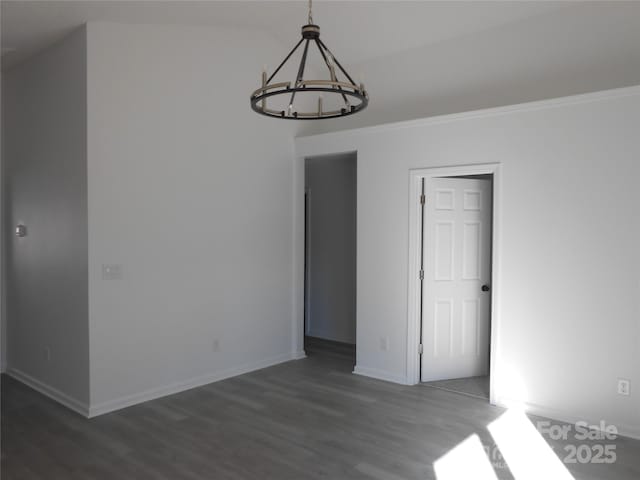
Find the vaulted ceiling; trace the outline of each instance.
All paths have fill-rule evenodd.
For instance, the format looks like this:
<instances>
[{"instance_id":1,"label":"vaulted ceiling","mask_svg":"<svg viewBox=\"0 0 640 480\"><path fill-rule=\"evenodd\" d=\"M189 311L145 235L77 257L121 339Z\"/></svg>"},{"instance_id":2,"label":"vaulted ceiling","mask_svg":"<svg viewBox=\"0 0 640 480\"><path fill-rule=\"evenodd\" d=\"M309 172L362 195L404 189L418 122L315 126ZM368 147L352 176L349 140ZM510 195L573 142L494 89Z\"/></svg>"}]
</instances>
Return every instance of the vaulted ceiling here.
<instances>
[{"instance_id":1,"label":"vaulted ceiling","mask_svg":"<svg viewBox=\"0 0 640 480\"><path fill-rule=\"evenodd\" d=\"M359 115L333 121L308 122L299 133L315 133L510 104L640 84L640 1L389 1L376 0L346 1L314 0L314 21L321 26L323 39L352 74L363 77L371 97L370 107ZM160 1L56 1L1 0L2 67L5 71L60 39L84 23L94 21L202 26L259 30L281 42L283 58L299 37L299 28L307 19L307 1L192 1L188 0ZM282 59L265 58L263 63L269 68Z\"/></svg>"},{"instance_id":2,"label":"vaulted ceiling","mask_svg":"<svg viewBox=\"0 0 640 480\"><path fill-rule=\"evenodd\" d=\"M307 20L307 4L306 0L288 1L59 1L52 0L37 1L3 0L1 5L3 65L10 66L61 38L87 21L237 27L259 29L273 35L287 47L297 39L300 27ZM323 38L340 52L340 57L346 62L362 61L474 33L562 8L563 2L405 1L316 1L313 6L314 20L321 26Z\"/></svg>"}]
</instances>

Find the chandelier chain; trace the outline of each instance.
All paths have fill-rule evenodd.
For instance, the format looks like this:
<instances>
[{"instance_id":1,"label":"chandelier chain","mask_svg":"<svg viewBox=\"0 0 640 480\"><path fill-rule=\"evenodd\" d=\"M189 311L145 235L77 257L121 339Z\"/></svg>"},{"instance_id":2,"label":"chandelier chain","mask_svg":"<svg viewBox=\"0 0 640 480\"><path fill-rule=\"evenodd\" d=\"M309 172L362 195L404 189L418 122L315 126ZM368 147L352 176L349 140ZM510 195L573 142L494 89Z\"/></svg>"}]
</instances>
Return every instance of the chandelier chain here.
<instances>
[{"instance_id":1,"label":"chandelier chain","mask_svg":"<svg viewBox=\"0 0 640 480\"><path fill-rule=\"evenodd\" d=\"M309 0L308 3L308 7L309 11L308 16L308 24L313 24L312 9L312 0Z\"/></svg>"}]
</instances>

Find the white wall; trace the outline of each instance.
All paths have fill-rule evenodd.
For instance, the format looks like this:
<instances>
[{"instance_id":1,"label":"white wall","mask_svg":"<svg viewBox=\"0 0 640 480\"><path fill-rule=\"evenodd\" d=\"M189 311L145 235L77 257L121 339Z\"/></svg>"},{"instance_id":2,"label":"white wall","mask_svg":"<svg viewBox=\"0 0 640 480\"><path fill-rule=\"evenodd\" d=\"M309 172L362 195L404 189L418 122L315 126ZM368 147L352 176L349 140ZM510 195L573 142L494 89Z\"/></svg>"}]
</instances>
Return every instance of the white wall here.
<instances>
[{"instance_id":1,"label":"white wall","mask_svg":"<svg viewBox=\"0 0 640 480\"><path fill-rule=\"evenodd\" d=\"M500 322L495 389L499 402L522 401L545 414L556 418L612 421L628 434L640 436L640 417L637 388L640 384L640 229L639 205L640 151L640 87L516 107L297 139L298 163L306 156L358 150L357 369L367 374L401 382L406 381L407 322L409 171L413 168L500 162L501 166L500 209L498 213L500 256L497 312ZM631 396L625 397L616 394L617 377L632 379ZM382 337L390 339L388 352L379 350Z\"/></svg>"},{"instance_id":2,"label":"white wall","mask_svg":"<svg viewBox=\"0 0 640 480\"><path fill-rule=\"evenodd\" d=\"M299 339L292 338L292 229L293 139L295 124L261 117L249 109L249 93L259 85L261 65L280 56L283 48L269 38L254 31L164 26L106 24L88 24L89 259L92 415L142 400L298 356ZM102 280L101 265L120 264L122 280ZM220 349L213 350L216 338Z\"/></svg>"},{"instance_id":3,"label":"white wall","mask_svg":"<svg viewBox=\"0 0 640 480\"><path fill-rule=\"evenodd\" d=\"M86 35L83 27L59 43L3 75L3 131L7 210L6 224L11 228L21 222L27 226L28 236L18 239L7 231L7 268L8 372L51 393L76 408L82 409L89 402L89 354L87 268L86 81ZM46 352L47 347L51 353L48 361Z\"/></svg>"},{"instance_id":4,"label":"white wall","mask_svg":"<svg viewBox=\"0 0 640 480\"><path fill-rule=\"evenodd\" d=\"M306 162L306 186L309 206L308 243L309 247L308 266L307 335L345 343L355 344L356 338L356 174L356 155L351 153L336 155L308 158Z\"/></svg>"},{"instance_id":5,"label":"white wall","mask_svg":"<svg viewBox=\"0 0 640 480\"><path fill-rule=\"evenodd\" d=\"M539 100L640 84L640 2L573 2L565 8L465 36L358 63L345 65L348 71L363 78L371 97L369 107L360 114L329 122L306 123L305 132L316 133L346 129Z\"/></svg>"}]
</instances>

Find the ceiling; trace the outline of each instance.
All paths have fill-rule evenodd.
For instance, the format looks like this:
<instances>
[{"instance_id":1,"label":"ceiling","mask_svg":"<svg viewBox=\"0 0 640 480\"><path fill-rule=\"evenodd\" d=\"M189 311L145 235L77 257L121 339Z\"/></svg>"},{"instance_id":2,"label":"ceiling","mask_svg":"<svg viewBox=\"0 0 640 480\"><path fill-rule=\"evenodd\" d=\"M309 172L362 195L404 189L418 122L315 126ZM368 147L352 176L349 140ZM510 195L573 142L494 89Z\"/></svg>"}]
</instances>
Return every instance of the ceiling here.
<instances>
[{"instance_id":1,"label":"ceiling","mask_svg":"<svg viewBox=\"0 0 640 480\"><path fill-rule=\"evenodd\" d=\"M195 1L185 0L163 1L99 1L57 1L3 0L1 4L2 69L10 68L57 41L85 22L105 21L110 22L251 28L261 30L273 36L287 48L297 40L299 28L307 20L307 4L306 0L284 1ZM345 1L315 0L314 5L314 19L321 27L325 42L339 52L340 59L348 63L363 61L472 34L547 13L560 8L567 8L568 2L514 1Z\"/></svg>"}]
</instances>

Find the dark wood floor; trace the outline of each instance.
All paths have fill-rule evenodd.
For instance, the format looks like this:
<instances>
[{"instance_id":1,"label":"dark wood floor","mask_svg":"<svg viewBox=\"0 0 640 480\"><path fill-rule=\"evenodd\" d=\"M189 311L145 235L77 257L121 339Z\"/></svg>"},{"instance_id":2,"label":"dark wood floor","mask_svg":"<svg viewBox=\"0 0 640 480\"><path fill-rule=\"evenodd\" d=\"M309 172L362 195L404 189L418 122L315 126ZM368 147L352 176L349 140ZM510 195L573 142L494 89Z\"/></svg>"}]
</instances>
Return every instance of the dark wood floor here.
<instances>
[{"instance_id":1,"label":"dark wood floor","mask_svg":"<svg viewBox=\"0 0 640 480\"><path fill-rule=\"evenodd\" d=\"M494 445L486 425L503 414L503 410L489 405L485 401L434 388L406 387L352 375L353 359L351 354L323 353L321 349L313 348L309 357L230 379L87 420L6 376L2 377L2 480L22 479L252 479L373 479L386 480L435 478L433 462L475 432L486 446ZM640 442L619 438L615 443L618 460L614 465L569 465L573 475L581 479L640 479ZM513 478L508 470L497 468L499 478Z\"/></svg>"},{"instance_id":2,"label":"dark wood floor","mask_svg":"<svg viewBox=\"0 0 640 480\"><path fill-rule=\"evenodd\" d=\"M355 366L356 360L356 346L351 344L334 341L315 337L305 336L304 341L304 348L307 356L312 357L320 355L324 358L332 357L343 360L341 367L347 371L351 368L352 371Z\"/></svg>"},{"instance_id":3,"label":"dark wood floor","mask_svg":"<svg viewBox=\"0 0 640 480\"><path fill-rule=\"evenodd\" d=\"M488 401L490 397L490 381L489 376L481 376L477 377L471 377L448 380L443 380L426 382L422 384L424 386L443 389L453 392L460 393Z\"/></svg>"}]
</instances>

